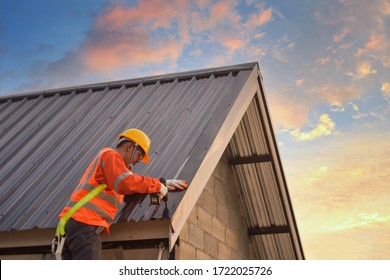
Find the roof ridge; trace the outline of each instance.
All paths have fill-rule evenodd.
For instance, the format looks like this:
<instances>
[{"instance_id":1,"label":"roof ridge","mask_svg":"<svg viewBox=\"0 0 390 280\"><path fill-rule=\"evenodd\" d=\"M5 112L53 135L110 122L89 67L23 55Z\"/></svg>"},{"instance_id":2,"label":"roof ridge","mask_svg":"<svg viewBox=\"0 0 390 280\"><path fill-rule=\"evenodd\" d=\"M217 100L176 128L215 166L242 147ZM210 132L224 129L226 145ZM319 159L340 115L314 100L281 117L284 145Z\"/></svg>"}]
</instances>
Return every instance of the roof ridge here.
<instances>
[{"instance_id":1,"label":"roof ridge","mask_svg":"<svg viewBox=\"0 0 390 280\"><path fill-rule=\"evenodd\" d=\"M8 102L6 101L11 100L15 101L27 98L32 99L41 96L52 96L58 93L63 94L69 94L75 91L83 92L92 89L96 90L100 88L113 87L113 88L120 87L124 85L129 85L142 83L147 82L154 82L173 79L179 78L180 79L184 79L188 77L218 73L237 71L248 69L253 69L256 65L258 68L258 62L249 62L240 64L230 65L215 67L197 70L193 70L181 72L170 73L158 75L135 78L113 81L99 83L95 83L59 88L41 90L30 92L25 92L4 96L0 96L0 103Z\"/></svg>"}]
</instances>

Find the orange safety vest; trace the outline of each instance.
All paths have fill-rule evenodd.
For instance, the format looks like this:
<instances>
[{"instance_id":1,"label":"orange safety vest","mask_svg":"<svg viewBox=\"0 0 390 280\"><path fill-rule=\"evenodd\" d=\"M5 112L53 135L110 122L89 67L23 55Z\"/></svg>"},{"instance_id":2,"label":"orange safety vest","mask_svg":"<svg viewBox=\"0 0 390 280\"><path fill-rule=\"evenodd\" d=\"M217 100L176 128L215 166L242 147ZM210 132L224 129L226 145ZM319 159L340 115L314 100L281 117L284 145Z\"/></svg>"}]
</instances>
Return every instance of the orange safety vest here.
<instances>
[{"instance_id":1,"label":"orange safety vest","mask_svg":"<svg viewBox=\"0 0 390 280\"><path fill-rule=\"evenodd\" d=\"M112 223L118 210L122 203L125 194L140 193L148 193L159 192L161 185L159 179L137 175L131 172L127 167L117 151L111 148L103 148L92 161L86 170L79 183L73 192L69 201L60 214L59 218L63 217L67 212L74 205L87 194L96 187L101 184L105 184L108 186L86 203L72 215L73 219L86 224L96 226L101 226L105 227L107 233L109 233L109 227Z\"/></svg>"}]
</instances>

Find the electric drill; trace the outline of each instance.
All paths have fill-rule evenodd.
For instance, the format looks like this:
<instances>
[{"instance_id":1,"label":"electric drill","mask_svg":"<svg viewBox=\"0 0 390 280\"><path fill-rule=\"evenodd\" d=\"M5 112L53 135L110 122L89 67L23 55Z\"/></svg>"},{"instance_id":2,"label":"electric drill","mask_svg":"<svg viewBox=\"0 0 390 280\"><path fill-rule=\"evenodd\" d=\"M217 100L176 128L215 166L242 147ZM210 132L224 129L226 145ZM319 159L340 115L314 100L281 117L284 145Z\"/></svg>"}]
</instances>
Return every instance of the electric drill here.
<instances>
[{"instance_id":1,"label":"electric drill","mask_svg":"<svg viewBox=\"0 0 390 280\"><path fill-rule=\"evenodd\" d=\"M150 200L151 204L155 205L159 205L161 202L160 194L161 193L158 192L150 194ZM158 180L160 180L160 182L166 186L166 179L162 177ZM167 195L162 198L163 202L164 201L166 205L167 204L168 198L168 192Z\"/></svg>"}]
</instances>

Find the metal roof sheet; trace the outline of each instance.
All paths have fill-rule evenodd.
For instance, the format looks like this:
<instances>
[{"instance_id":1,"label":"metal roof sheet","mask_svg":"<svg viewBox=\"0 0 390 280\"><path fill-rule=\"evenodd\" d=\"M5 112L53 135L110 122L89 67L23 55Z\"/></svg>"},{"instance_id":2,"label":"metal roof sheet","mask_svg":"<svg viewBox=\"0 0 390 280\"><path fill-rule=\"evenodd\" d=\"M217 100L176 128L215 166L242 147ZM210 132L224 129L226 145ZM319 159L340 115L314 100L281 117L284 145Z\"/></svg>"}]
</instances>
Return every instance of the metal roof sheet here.
<instances>
[{"instance_id":1,"label":"metal roof sheet","mask_svg":"<svg viewBox=\"0 0 390 280\"><path fill-rule=\"evenodd\" d=\"M169 213L177 236L186 217L204 186L198 181L208 173L211 165L206 165L212 155L221 155L228 145L229 157L232 164L245 201L245 209L249 225L248 231L257 246L257 257L262 258L304 258L270 121L257 62L237 65L150 77L9 96L0 98L0 193L0 231L23 230L38 228L55 228L57 221L57 216L66 203L79 179L92 157L104 146L115 146L117 134L130 127L137 127L145 131L152 140L150 164L136 166L134 171L148 176L173 178L178 177L186 179L191 187L185 192L169 193ZM143 195L132 195L126 197L124 206L117 216L115 222L140 221L162 218L164 207L150 205L148 196Z\"/></svg>"}]
</instances>

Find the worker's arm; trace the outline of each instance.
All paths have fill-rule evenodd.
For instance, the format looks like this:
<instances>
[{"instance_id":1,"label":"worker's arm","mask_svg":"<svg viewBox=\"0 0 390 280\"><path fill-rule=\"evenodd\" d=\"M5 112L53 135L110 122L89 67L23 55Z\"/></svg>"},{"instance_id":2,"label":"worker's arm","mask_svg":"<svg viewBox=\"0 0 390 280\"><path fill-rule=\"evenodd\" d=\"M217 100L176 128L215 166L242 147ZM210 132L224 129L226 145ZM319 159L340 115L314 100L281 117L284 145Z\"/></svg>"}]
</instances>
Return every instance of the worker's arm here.
<instances>
[{"instance_id":1,"label":"worker's arm","mask_svg":"<svg viewBox=\"0 0 390 280\"><path fill-rule=\"evenodd\" d=\"M106 152L102 156L102 166L103 172L105 176L106 182L108 188L113 189L119 194L125 195L129 194L138 193L152 193L159 192L162 186L161 182L156 178L141 176L137 174L133 173L127 168L123 160L118 153L114 150Z\"/></svg>"}]
</instances>

